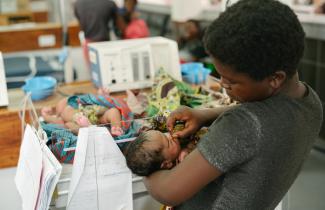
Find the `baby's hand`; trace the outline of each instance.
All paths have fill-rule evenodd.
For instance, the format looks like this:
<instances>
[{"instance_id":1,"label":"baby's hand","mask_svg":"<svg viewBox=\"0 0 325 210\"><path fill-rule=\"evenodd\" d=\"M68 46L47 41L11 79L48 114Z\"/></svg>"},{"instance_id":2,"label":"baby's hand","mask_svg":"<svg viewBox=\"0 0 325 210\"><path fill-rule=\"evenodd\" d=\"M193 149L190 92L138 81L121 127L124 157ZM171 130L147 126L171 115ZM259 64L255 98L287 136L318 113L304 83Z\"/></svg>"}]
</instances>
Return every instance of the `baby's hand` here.
<instances>
[{"instance_id":1,"label":"baby's hand","mask_svg":"<svg viewBox=\"0 0 325 210\"><path fill-rule=\"evenodd\" d=\"M81 127L88 127L90 124L91 126L91 124L87 117L81 114L77 114L75 117L75 119L74 119L78 126L79 125Z\"/></svg>"},{"instance_id":2,"label":"baby's hand","mask_svg":"<svg viewBox=\"0 0 325 210\"><path fill-rule=\"evenodd\" d=\"M187 149L182 149L184 150L181 150L180 154L178 156L178 162L180 162L184 160L184 159L189 153Z\"/></svg>"}]
</instances>

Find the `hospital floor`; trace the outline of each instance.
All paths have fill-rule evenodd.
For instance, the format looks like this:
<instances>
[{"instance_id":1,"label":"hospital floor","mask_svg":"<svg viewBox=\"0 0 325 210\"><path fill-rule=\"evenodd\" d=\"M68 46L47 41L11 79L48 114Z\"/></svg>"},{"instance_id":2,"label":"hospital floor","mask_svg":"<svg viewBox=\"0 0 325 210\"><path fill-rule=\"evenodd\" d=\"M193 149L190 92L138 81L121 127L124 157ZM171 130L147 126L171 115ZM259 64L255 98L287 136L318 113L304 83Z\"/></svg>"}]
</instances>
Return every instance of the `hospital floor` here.
<instances>
[{"instance_id":1,"label":"hospital floor","mask_svg":"<svg viewBox=\"0 0 325 210\"><path fill-rule=\"evenodd\" d=\"M288 199L288 208L282 210L325 210L325 201L324 197L325 193L325 153L322 153L316 150L312 150L302 169L302 170L289 192ZM21 210L21 200L15 187L14 182L15 168L10 168L6 169L0 169L0 209L5 210ZM134 210L158 210L160 205L145 193L134 198ZM325 141L319 141L322 147L325 148Z\"/></svg>"}]
</instances>

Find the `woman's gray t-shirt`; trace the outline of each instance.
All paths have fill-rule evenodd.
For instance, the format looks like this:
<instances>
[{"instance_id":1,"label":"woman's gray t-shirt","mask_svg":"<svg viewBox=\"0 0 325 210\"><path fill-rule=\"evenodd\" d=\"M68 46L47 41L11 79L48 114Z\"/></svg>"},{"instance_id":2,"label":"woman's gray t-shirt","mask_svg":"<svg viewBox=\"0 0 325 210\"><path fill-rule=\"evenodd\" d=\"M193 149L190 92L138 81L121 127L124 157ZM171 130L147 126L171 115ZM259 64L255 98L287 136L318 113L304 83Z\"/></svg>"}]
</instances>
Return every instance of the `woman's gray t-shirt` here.
<instances>
[{"instance_id":1,"label":"woman's gray t-shirt","mask_svg":"<svg viewBox=\"0 0 325 210\"><path fill-rule=\"evenodd\" d=\"M293 99L281 94L259 102L245 103L223 114L210 126L208 134L201 139L198 145L198 149L201 153L210 163L223 172L222 176L209 184L193 197L176 208L187 210L210 210L226 210L231 209L246 210L255 210L274 209L291 186L298 174L303 162L309 153L312 145L318 135L322 121L322 106L317 94L307 85L307 95L301 99Z\"/></svg>"}]
</instances>

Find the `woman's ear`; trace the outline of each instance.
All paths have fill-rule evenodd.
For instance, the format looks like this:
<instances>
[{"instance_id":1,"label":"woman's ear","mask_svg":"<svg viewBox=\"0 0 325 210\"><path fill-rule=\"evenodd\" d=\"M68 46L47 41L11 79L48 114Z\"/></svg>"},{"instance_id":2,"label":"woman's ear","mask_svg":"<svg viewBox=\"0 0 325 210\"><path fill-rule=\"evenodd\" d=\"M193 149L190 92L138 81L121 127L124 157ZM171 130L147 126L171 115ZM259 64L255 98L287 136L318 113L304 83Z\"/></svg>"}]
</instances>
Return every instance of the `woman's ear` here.
<instances>
[{"instance_id":1,"label":"woman's ear","mask_svg":"<svg viewBox=\"0 0 325 210\"><path fill-rule=\"evenodd\" d=\"M276 71L274 74L269 77L269 82L270 86L274 89L279 89L285 81L286 79L286 73L283 71Z\"/></svg>"},{"instance_id":2,"label":"woman's ear","mask_svg":"<svg viewBox=\"0 0 325 210\"><path fill-rule=\"evenodd\" d=\"M168 169L172 168L174 164L170 161L168 160L164 160L161 164L160 168L163 169Z\"/></svg>"}]
</instances>

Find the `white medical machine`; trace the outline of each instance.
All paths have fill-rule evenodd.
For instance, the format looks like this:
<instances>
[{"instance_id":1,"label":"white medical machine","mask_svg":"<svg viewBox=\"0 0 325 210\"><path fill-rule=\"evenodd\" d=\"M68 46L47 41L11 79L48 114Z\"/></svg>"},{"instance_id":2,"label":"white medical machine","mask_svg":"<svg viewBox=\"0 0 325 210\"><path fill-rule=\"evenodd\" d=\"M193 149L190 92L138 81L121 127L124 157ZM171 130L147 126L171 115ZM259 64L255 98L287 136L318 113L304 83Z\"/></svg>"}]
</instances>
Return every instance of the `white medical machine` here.
<instances>
[{"instance_id":1,"label":"white medical machine","mask_svg":"<svg viewBox=\"0 0 325 210\"><path fill-rule=\"evenodd\" d=\"M97 87L107 87L111 92L122 91L128 89L133 89L144 88L152 86L155 72L162 68L170 74L174 78L181 81L181 74L179 60L178 47L176 41L161 37L152 37L150 38L134 39L91 43L88 45L92 80Z\"/></svg>"}]
</instances>

